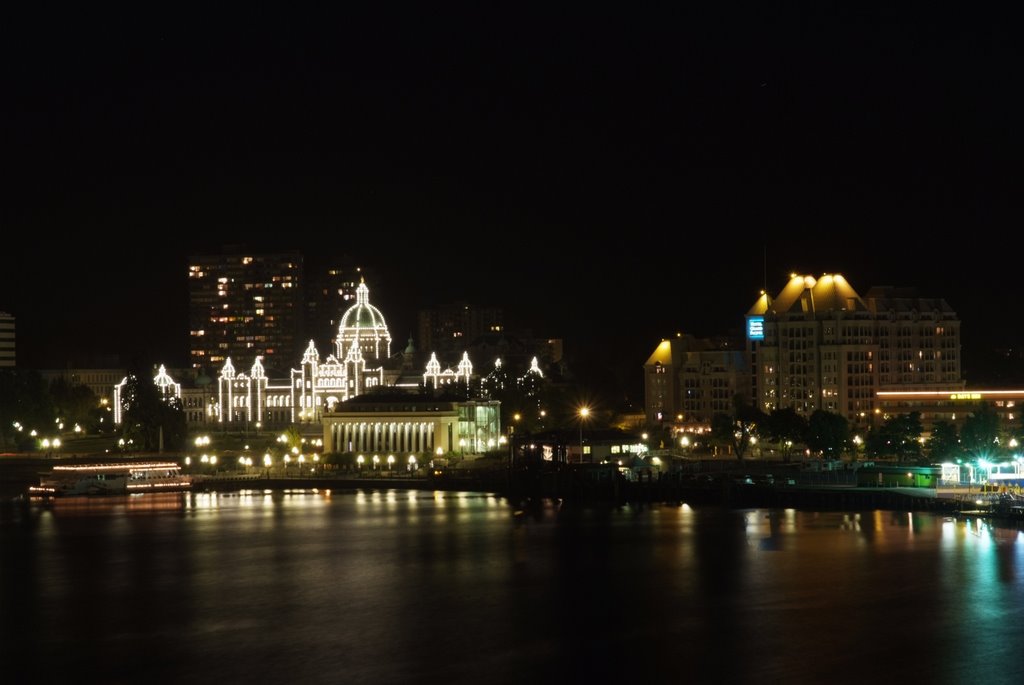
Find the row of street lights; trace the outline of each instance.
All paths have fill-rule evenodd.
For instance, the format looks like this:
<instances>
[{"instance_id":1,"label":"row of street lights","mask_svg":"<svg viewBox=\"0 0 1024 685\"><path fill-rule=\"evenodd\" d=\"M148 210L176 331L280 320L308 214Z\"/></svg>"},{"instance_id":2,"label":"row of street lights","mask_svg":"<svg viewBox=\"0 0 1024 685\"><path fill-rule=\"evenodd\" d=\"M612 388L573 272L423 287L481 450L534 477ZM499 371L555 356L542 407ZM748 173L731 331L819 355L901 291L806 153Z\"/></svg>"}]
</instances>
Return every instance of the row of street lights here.
<instances>
[{"instance_id":1,"label":"row of street lights","mask_svg":"<svg viewBox=\"0 0 1024 685\"><path fill-rule=\"evenodd\" d=\"M417 467L418 460L415 455L409 455L407 462L407 470L414 471ZM386 457L386 461L389 471L393 471L396 460L394 454L390 454ZM365 456L361 454L356 456L356 462L359 470L361 471L365 462ZM381 460L380 456L375 454L372 457L373 470L378 470Z\"/></svg>"}]
</instances>

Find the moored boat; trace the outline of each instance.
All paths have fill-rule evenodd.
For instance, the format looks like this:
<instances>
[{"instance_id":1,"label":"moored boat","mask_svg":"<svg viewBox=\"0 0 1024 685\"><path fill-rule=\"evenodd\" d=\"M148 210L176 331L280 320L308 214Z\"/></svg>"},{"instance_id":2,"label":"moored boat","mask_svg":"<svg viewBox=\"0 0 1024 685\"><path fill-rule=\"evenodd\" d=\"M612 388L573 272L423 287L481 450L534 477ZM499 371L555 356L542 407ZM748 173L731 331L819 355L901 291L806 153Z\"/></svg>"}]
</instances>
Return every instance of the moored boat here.
<instances>
[{"instance_id":1,"label":"moored boat","mask_svg":"<svg viewBox=\"0 0 1024 685\"><path fill-rule=\"evenodd\" d=\"M57 466L41 477L40 484L29 488L29 497L45 498L81 495L116 495L149 492L164 492L188 490L192 487L191 476L181 473L181 467L173 462L144 462L140 463L117 463Z\"/></svg>"}]
</instances>

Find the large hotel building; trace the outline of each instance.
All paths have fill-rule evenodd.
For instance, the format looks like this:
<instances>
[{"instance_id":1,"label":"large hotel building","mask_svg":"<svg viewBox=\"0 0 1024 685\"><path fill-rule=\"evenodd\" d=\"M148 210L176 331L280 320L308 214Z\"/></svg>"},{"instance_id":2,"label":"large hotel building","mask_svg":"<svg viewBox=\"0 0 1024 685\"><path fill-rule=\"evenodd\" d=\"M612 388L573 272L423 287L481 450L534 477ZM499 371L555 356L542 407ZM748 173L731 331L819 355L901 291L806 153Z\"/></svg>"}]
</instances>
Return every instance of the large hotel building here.
<instances>
[{"instance_id":1,"label":"large hotel building","mask_svg":"<svg viewBox=\"0 0 1024 685\"><path fill-rule=\"evenodd\" d=\"M825 274L820 277L793 274L783 289L774 299L764 292L747 314L747 342L752 374L752 394L757 406L767 413L776 408L791 407L805 416L820 408L843 416L853 423L862 422L876 409L876 393L885 390L962 390L960 320L944 299L920 297L912 288L872 287L862 298L841 274Z\"/></svg>"},{"instance_id":2,"label":"large hotel building","mask_svg":"<svg viewBox=\"0 0 1024 685\"><path fill-rule=\"evenodd\" d=\"M789 406L805 417L819 409L842 415L854 425L871 423L875 414L887 411L880 403L880 393L919 391L953 394L962 390L960 320L944 299L923 297L912 289L883 286L870 288L862 297L841 274L793 275L776 297L763 292L746 315L746 353L738 355L733 346L680 340L663 341L645 365L647 419L651 423L708 424L713 413L731 411L723 396L734 390L766 413Z\"/></svg>"}]
</instances>

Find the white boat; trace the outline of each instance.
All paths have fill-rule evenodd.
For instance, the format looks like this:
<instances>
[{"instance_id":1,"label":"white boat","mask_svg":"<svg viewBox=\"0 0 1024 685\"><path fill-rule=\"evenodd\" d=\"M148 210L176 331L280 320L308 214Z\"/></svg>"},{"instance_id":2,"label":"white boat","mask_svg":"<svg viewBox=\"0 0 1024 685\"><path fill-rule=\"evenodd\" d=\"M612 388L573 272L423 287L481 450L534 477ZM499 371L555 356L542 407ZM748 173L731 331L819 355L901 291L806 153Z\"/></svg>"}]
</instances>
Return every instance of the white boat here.
<instances>
[{"instance_id":1,"label":"white boat","mask_svg":"<svg viewBox=\"0 0 1024 685\"><path fill-rule=\"evenodd\" d=\"M181 473L181 467L175 462L145 462L141 463L117 463L63 466L56 466L40 479L40 485L29 487L29 497L55 497L81 495L117 495L150 492L163 492L189 490L192 486L191 476Z\"/></svg>"}]
</instances>

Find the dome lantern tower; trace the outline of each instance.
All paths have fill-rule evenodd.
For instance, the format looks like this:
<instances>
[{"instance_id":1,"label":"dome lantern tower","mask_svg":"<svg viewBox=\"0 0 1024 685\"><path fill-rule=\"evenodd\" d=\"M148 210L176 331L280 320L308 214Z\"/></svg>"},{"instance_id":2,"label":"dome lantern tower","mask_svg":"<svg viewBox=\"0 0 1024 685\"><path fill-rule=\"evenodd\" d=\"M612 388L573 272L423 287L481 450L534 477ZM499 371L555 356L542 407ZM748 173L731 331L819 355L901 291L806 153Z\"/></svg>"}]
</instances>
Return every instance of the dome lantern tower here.
<instances>
[{"instance_id":1,"label":"dome lantern tower","mask_svg":"<svg viewBox=\"0 0 1024 685\"><path fill-rule=\"evenodd\" d=\"M380 311L369 302L369 290L363 279L356 291L356 302L342 315L335 344L337 359L344 359L354 343L359 348L363 358L372 363L380 362L389 358L391 338L384 318Z\"/></svg>"}]
</instances>

